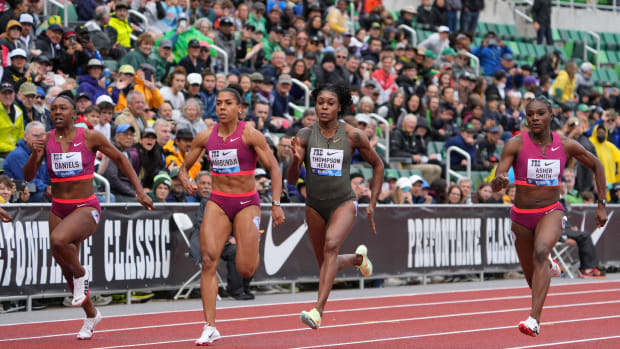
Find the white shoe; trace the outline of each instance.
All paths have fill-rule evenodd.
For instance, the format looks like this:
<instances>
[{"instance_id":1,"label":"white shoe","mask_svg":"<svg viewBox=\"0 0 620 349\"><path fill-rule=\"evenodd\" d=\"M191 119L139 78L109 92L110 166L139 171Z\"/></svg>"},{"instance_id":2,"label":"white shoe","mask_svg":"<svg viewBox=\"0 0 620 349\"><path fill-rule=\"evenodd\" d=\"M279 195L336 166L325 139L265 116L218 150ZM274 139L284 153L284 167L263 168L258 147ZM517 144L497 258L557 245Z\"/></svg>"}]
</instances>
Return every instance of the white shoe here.
<instances>
[{"instance_id":1,"label":"white shoe","mask_svg":"<svg viewBox=\"0 0 620 349\"><path fill-rule=\"evenodd\" d=\"M552 259L549 255L550 267L552 277L557 277L561 276L561 268L559 264L556 260Z\"/></svg>"},{"instance_id":2,"label":"white shoe","mask_svg":"<svg viewBox=\"0 0 620 349\"><path fill-rule=\"evenodd\" d=\"M84 268L85 272L83 276L78 278L73 278L74 289L73 292L72 306L76 307L81 305L88 299L89 295L89 272L87 268Z\"/></svg>"},{"instance_id":3,"label":"white shoe","mask_svg":"<svg viewBox=\"0 0 620 349\"><path fill-rule=\"evenodd\" d=\"M195 344L201 346L212 344L214 341L218 340L222 337L221 336L219 332L215 327L211 326L210 327L208 323L203 326L203 331L200 338L195 341Z\"/></svg>"},{"instance_id":4,"label":"white shoe","mask_svg":"<svg viewBox=\"0 0 620 349\"><path fill-rule=\"evenodd\" d=\"M97 313L95 317L93 318L86 318L82 327L76 337L80 340L85 340L90 339L92 338L95 326L102 320L102 315L98 309L97 308Z\"/></svg>"},{"instance_id":5,"label":"white shoe","mask_svg":"<svg viewBox=\"0 0 620 349\"><path fill-rule=\"evenodd\" d=\"M368 251L366 246L362 244L357 247L355 252L357 255L361 255L363 258L362 263L358 266L356 267L359 269L363 276L367 277L371 275L372 275L373 270L373 266L371 262L367 256Z\"/></svg>"},{"instance_id":6,"label":"white shoe","mask_svg":"<svg viewBox=\"0 0 620 349\"><path fill-rule=\"evenodd\" d=\"M537 321L538 320L536 320L530 316L528 319L519 323L518 327L521 332L525 334L533 337L537 337L539 333L539 325Z\"/></svg>"}]
</instances>

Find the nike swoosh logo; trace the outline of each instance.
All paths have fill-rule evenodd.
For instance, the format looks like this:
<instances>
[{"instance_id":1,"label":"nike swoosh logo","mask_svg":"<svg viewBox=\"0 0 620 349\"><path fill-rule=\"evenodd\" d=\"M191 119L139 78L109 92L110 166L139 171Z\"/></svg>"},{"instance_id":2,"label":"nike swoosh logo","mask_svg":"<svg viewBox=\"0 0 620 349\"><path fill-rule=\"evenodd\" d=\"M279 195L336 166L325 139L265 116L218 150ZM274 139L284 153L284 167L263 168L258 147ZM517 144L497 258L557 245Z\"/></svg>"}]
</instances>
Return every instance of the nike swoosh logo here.
<instances>
[{"instance_id":1,"label":"nike swoosh logo","mask_svg":"<svg viewBox=\"0 0 620 349\"><path fill-rule=\"evenodd\" d=\"M77 206L78 208L81 207L86 206L86 204L78 204Z\"/></svg>"},{"instance_id":2,"label":"nike swoosh logo","mask_svg":"<svg viewBox=\"0 0 620 349\"><path fill-rule=\"evenodd\" d=\"M327 155L330 156L331 156L338 153L339 152L335 152L329 153L328 151Z\"/></svg>"},{"instance_id":3,"label":"nike swoosh logo","mask_svg":"<svg viewBox=\"0 0 620 349\"><path fill-rule=\"evenodd\" d=\"M227 152L223 152L223 156L225 156L231 153L231 151Z\"/></svg>"},{"instance_id":4,"label":"nike swoosh logo","mask_svg":"<svg viewBox=\"0 0 620 349\"><path fill-rule=\"evenodd\" d=\"M67 155L66 158L68 159L72 158L75 154L69 154L71 155Z\"/></svg>"},{"instance_id":5,"label":"nike swoosh logo","mask_svg":"<svg viewBox=\"0 0 620 349\"><path fill-rule=\"evenodd\" d=\"M82 142L75 144L72 145L75 147L76 147L82 144Z\"/></svg>"},{"instance_id":6,"label":"nike swoosh logo","mask_svg":"<svg viewBox=\"0 0 620 349\"><path fill-rule=\"evenodd\" d=\"M599 240L604 232L612 217L614 213L614 211L610 211L605 224L603 227L598 227L592 232L590 236L594 245L596 246ZM585 215L584 218L585 220Z\"/></svg>"},{"instance_id":7,"label":"nike swoosh logo","mask_svg":"<svg viewBox=\"0 0 620 349\"><path fill-rule=\"evenodd\" d=\"M555 151L559 149L561 147L559 146L555 147L551 147L551 151Z\"/></svg>"},{"instance_id":8,"label":"nike swoosh logo","mask_svg":"<svg viewBox=\"0 0 620 349\"><path fill-rule=\"evenodd\" d=\"M545 166L549 166L555 162L551 162L549 163L545 163Z\"/></svg>"},{"instance_id":9,"label":"nike swoosh logo","mask_svg":"<svg viewBox=\"0 0 620 349\"><path fill-rule=\"evenodd\" d=\"M239 139L241 137L237 137L235 138L231 138L229 142L230 142L230 143L235 141Z\"/></svg>"},{"instance_id":10,"label":"nike swoosh logo","mask_svg":"<svg viewBox=\"0 0 620 349\"><path fill-rule=\"evenodd\" d=\"M246 201L241 201L240 204L243 205L247 204L248 203L252 201L250 200Z\"/></svg>"},{"instance_id":11,"label":"nike swoosh logo","mask_svg":"<svg viewBox=\"0 0 620 349\"><path fill-rule=\"evenodd\" d=\"M334 138L333 143L337 143L341 138L337 138L339 139L335 139Z\"/></svg>"},{"instance_id":12,"label":"nike swoosh logo","mask_svg":"<svg viewBox=\"0 0 620 349\"><path fill-rule=\"evenodd\" d=\"M305 222L300 226L283 242L280 245L276 246L273 241L272 222L272 218L270 217L267 230L264 251L264 261L266 273L269 275L274 275L280 270L288 258L292 253L303 237L307 230L307 226Z\"/></svg>"}]
</instances>

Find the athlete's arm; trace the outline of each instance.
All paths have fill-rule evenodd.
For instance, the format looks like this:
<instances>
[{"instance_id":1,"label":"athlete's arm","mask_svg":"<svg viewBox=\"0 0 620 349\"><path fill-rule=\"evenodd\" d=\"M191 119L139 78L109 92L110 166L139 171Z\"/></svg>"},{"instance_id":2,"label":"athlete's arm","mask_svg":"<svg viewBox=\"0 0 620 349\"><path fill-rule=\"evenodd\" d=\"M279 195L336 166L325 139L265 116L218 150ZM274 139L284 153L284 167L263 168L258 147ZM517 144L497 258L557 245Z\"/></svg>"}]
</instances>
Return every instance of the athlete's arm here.
<instances>
[{"instance_id":1,"label":"athlete's arm","mask_svg":"<svg viewBox=\"0 0 620 349\"><path fill-rule=\"evenodd\" d=\"M596 219L599 227L605 225L607 218L604 204L602 204L600 200L606 199L607 195L607 185L603 166L599 159L587 150L579 143L573 140L563 137L562 138L562 142L566 153L568 157L573 157L587 167L593 170L595 176L597 191L599 202L597 210Z\"/></svg>"},{"instance_id":2,"label":"athlete's arm","mask_svg":"<svg viewBox=\"0 0 620 349\"><path fill-rule=\"evenodd\" d=\"M310 136L311 129L307 127L298 131L297 135L291 139L292 143L293 157L291 163L288 168L287 173L287 177L288 183L295 184L298 179L300 171L300 167L303 162L305 157L307 144Z\"/></svg>"},{"instance_id":3,"label":"athlete's arm","mask_svg":"<svg viewBox=\"0 0 620 349\"><path fill-rule=\"evenodd\" d=\"M179 169L178 178L188 193L192 195L197 191L197 187L194 182L190 182L188 172L197 160L199 159L203 152L206 144L213 129L214 128L209 128L198 133L192 142L191 147L189 152L186 156L182 165Z\"/></svg>"},{"instance_id":4,"label":"athlete's arm","mask_svg":"<svg viewBox=\"0 0 620 349\"><path fill-rule=\"evenodd\" d=\"M494 179L491 183L492 188L494 192L496 192L507 186L509 182L507 174L514 161L516 156L519 152L521 147L521 137L517 136L512 138L508 140L502 152L499 164L497 166Z\"/></svg>"},{"instance_id":5,"label":"athlete's arm","mask_svg":"<svg viewBox=\"0 0 620 349\"><path fill-rule=\"evenodd\" d=\"M84 130L84 137L87 147L95 151L100 151L116 164L121 171L125 174L135 189L138 202L151 211L153 207L152 199L145 193L140 181L127 157L120 152L116 147L112 145L104 135L96 131Z\"/></svg>"},{"instance_id":6,"label":"athlete's arm","mask_svg":"<svg viewBox=\"0 0 620 349\"><path fill-rule=\"evenodd\" d=\"M272 196L274 201L279 201L282 193L282 175L277 160L268 145L263 134L262 134L251 126L244 127L243 137L243 141L254 149L262 163L266 168L269 171L272 185ZM272 205L272 212L273 224L276 226L284 222L284 214L281 207L278 205Z\"/></svg>"},{"instance_id":7,"label":"athlete's arm","mask_svg":"<svg viewBox=\"0 0 620 349\"><path fill-rule=\"evenodd\" d=\"M45 155L45 149L49 135L47 132L46 136L41 139L34 140L32 146L32 151L26 163L23 168L24 179L29 182L33 180L36 174L42 163L43 159Z\"/></svg>"},{"instance_id":8,"label":"athlete's arm","mask_svg":"<svg viewBox=\"0 0 620 349\"><path fill-rule=\"evenodd\" d=\"M373 175L372 179L370 205L373 209L376 206L383 182L384 168L382 160L372 147L365 133L356 128L347 126L350 141L351 140L350 144L352 144L358 149L363 159L373 167Z\"/></svg>"},{"instance_id":9,"label":"athlete's arm","mask_svg":"<svg viewBox=\"0 0 620 349\"><path fill-rule=\"evenodd\" d=\"M4 209L0 208L0 219L4 222L9 222L13 219L12 218Z\"/></svg>"}]
</instances>

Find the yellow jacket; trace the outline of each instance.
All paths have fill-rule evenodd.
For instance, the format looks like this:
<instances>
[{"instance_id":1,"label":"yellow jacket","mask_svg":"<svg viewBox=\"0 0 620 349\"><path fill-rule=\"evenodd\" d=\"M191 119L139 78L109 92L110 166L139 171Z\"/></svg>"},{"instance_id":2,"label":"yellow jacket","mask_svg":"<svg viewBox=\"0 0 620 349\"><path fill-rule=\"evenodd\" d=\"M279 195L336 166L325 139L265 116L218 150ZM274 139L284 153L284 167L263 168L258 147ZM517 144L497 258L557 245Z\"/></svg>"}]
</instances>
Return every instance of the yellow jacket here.
<instances>
[{"instance_id":1,"label":"yellow jacket","mask_svg":"<svg viewBox=\"0 0 620 349\"><path fill-rule=\"evenodd\" d=\"M575 98L574 92L576 87L576 75L571 80L566 70L561 70L557 76L552 86L552 92L555 96L555 91L558 89L562 90L561 103L571 100ZM560 97L556 95L556 98Z\"/></svg>"},{"instance_id":2,"label":"yellow jacket","mask_svg":"<svg viewBox=\"0 0 620 349\"><path fill-rule=\"evenodd\" d=\"M160 105L164 103L163 98L157 88L150 90L146 88L143 82L138 75L134 75L134 91L140 92L144 95L146 103L149 109L158 109ZM127 106L127 102L126 97L123 93L119 93L117 104L115 108L115 112L119 112L123 110ZM112 89L111 87L108 89L110 94L112 94Z\"/></svg>"},{"instance_id":3,"label":"yellow jacket","mask_svg":"<svg viewBox=\"0 0 620 349\"><path fill-rule=\"evenodd\" d=\"M8 112L3 104L0 102L0 152L4 153L12 151L15 147L17 142L24 137L24 133L23 112L17 105L13 104L12 105L15 109L15 121L12 122Z\"/></svg>"},{"instance_id":4,"label":"yellow jacket","mask_svg":"<svg viewBox=\"0 0 620 349\"><path fill-rule=\"evenodd\" d=\"M108 26L112 27L116 30L117 34L117 42L122 46L127 48L131 48L131 35L133 30L131 26L130 26L128 22L128 18L125 19L125 21L122 21L115 16L112 16L109 21Z\"/></svg>"},{"instance_id":5,"label":"yellow jacket","mask_svg":"<svg viewBox=\"0 0 620 349\"><path fill-rule=\"evenodd\" d=\"M174 144L174 140L170 140L169 142L164 145L163 149L166 156L165 161L165 167L168 168L171 163L174 162L180 167L184 161L184 154L180 153ZM197 161L191 168L188 173L190 178L194 179L201 169L201 164Z\"/></svg>"},{"instance_id":6,"label":"yellow jacket","mask_svg":"<svg viewBox=\"0 0 620 349\"><path fill-rule=\"evenodd\" d=\"M620 173L616 173L616 168L620 168L620 150L612 143L607 140L607 131L603 142L599 142L597 138L597 131L600 125L596 125L593 129L592 134L589 139L596 149L597 156L604 168L605 178L607 183L610 184L620 181ZM610 200L610 195L608 191L607 196L607 200Z\"/></svg>"},{"instance_id":7,"label":"yellow jacket","mask_svg":"<svg viewBox=\"0 0 620 349\"><path fill-rule=\"evenodd\" d=\"M329 24L331 30L339 34L345 33L347 29L346 26L346 17L339 9L334 6L329 12L327 17L327 21Z\"/></svg>"}]
</instances>

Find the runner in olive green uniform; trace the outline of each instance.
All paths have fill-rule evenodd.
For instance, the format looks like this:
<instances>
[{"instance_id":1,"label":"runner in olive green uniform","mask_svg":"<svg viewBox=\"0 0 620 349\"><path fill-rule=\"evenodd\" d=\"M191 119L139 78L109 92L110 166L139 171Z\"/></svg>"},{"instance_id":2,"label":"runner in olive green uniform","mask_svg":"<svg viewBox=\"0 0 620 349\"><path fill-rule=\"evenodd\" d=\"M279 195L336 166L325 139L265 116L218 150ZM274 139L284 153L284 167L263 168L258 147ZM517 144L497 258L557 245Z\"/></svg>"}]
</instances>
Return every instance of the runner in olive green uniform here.
<instances>
[{"instance_id":1,"label":"runner in olive green uniform","mask_svg":"<svg viewBox=\"0 0 620 349\"><path fill-rule=\"evenodd\" d=\"M349 174L352 154L356 148L365 160L373 167L372 193L369 205L366 209L373 233L376 233L373 216L383 179L383 166L382 161L370 145L364 132L338 120L351 105L351 93L347 87L329 84L314 90L312 96L316 104L317 124L300 130L292 142L294 157L287 174L289 183L296 183L301 163L305 164L307 176L306 180L307 190L306 220L311 241L320 269L320 279L317 305L310 311L301 312L301 321L314 329L319 329L325 305L337 272L345 267L356 265L365 277L372 274L372 265L367 256L367 248L363 245L358 246L354 254L339 255L339 249L355 223L357 212L357 203L351 187Z\"/></svg>"}]
</instances>

